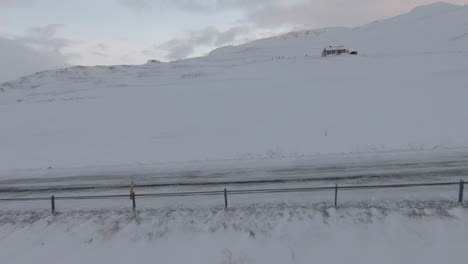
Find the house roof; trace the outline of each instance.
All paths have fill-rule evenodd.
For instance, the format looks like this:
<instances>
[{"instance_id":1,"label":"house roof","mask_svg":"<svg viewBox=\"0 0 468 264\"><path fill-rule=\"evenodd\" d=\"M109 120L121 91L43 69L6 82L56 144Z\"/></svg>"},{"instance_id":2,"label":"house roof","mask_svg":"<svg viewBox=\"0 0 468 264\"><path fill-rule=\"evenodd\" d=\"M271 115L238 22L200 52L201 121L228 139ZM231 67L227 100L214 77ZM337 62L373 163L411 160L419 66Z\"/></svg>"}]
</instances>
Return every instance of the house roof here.
<instances>
[{"instance_id":1,"label":"house roof","mask_svg":"<svg viewBox=\"0 0 468 264\"><path fill-rule=\"evenodd\" d=\"M326 50L345 50L347 49L343 46L329 46L324 49Z\"/></svg>"}]
</instances>

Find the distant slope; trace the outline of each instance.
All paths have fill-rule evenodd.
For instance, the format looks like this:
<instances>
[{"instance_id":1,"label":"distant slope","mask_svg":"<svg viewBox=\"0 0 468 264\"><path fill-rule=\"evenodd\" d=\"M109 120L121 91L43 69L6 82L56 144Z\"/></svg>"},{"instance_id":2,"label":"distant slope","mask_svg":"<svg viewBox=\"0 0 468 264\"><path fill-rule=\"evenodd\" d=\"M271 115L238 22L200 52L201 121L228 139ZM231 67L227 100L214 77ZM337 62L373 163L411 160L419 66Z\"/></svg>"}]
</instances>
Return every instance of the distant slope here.
<instances>
[{"instance_id":1,"label":"distant slope","mask_svg":"<svg viewBox=\"0 0 468 264\"><path fill-rule=\"evenodd\" d=\"M468 6L457 6L440 3L418 8L407 14L356 28L338 28L293 32L282 36L258 40L241 46L220 48L205 57L166 63L150 63L140 66L78 67L42 72L0 85L0 169L63 167L199 160L271 157L294 157L310 154L468 146L468 88L468 27ZM320 52L325 46L339 44L360 52L359 56L320 58Z\"/></svg>"},{"instance_id":2,"label":"distant slope","mask_svg":"<svg viewBox=\"0 0 468 264\"><path fill-rule=\"evenodd\" d=\"M214 50L210 55L223 57L229 54L236 57L249 57L253 55L284 56L303 56L307 54L313 56L318 54L325 47L331 45L344 45L352 49L356 49L365 54L370 53L409 53L446 50L455 51L467 51L468 37L466 37L468 33L468 6L459 6L446 3L436 3L431 5L421 6L406 14L389 19L375 22L356 28L329 28L291 32L281 36L259 40L243 45L232 47L225 47Z\"/></svg>"}]
</instances>

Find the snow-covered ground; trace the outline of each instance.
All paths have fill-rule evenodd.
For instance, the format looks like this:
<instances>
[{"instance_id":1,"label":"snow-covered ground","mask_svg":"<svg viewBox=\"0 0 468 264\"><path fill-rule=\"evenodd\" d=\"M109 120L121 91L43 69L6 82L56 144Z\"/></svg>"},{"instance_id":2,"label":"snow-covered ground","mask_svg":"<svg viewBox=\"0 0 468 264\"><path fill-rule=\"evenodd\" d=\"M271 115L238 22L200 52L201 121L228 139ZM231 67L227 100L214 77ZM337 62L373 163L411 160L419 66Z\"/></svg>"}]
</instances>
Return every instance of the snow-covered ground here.
<instances>
[{"instance_id":1,"label":"snow-covered ground","mask_svg":"<svg viewBox=\"0 0 468 264\"><path fill-rule=\"evenodd\" d=\"M334 28L290 33L283 36L260 40L237 47L226 47L213 51L209 56L167 63L150 63L139 66L74 67L61 70L42 72L0 85L0 147L0 175L15 169L35 169L148 164L158 162L178 162L229 159L253 159L287 157L300 157L304 155L435 148L468 146L468 88L468 37L468 6L454 6L446 4L436 4L417 9L405 15L356 28ZM360 56L319 57L324 46L339 44L359 51Z\"/></svg>"},{"instance_id":2,"label":"snow-covered ground","mask_svg":"<svg viewBox=\"0 0 468 264\"><path fill-rule=\"evenodd\" d=\"M234 47L219 48L205 57L165 63L153 62L139 66L79 67L42 72L0 85L0 198L102 194L128 194L129 181L136 181L136 193L180 191L323 186L362 184L457 181L468 177L468 7L438 3L416 9L408 14L356 28L333 28L295 32ZM57 200L57 214L50 214L50 201L0 202L0 255L4 263L127 263L131 262L184 263L462 263L467 259L468 207L456 204L459 189L455 185L404 189L339 191L339 209L332 208L334 193L328 192L229 196L229 210L223 210L223 196L137 199L137 212L132 213L130 200ZM360 52L358 56L320 57L323 47L339 44Z\"/></svg>"},{"instance_id":3,"label":"snow-covered ground","mask_svg":"<svg viewBox=\"0 0 468 264\"><path fill-rule=\"evenodd\" d=\"M252 207L232 210L212 209L147 210L134 213L127 211L77 211L52 215L48 212L25 213L3 212L0 216L0 250L3 263L58 263L155 263L263 263L267 264L284 263L393 263L462 263L466 262L468 242L466 231L468 227L468 208L442 202L438 203L354 204L344 205L337 209L323 204L307 207Z\"/></svg>"}]
</instances>

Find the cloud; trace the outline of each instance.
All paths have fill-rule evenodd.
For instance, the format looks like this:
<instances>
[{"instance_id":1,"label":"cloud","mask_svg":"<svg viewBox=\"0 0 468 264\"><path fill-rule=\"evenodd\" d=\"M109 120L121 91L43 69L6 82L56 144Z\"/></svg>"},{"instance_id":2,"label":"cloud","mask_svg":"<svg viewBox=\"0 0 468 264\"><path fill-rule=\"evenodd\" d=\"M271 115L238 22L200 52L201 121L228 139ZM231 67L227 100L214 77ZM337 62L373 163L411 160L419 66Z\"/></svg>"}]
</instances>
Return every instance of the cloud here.
<instances>
[{"instance_id":1,"label":"cloud","mask_svg":"<svg viewBox=\"0 0 468 264\"><path fill-rule=\"evenodd\" d=\"M338 0L333 1L325 0L305 0L285 3L276 3L250 12L242 21L252 23L255 27L266 28L275 28L285 26L297 29L306 29L337 26L359 26L372 21L395 16L409 11L418 6L425 5L437 2L437 0L422 0L404 1L382 0L362 0L358 1ZM458 4L467 4L468 0L452 0L451 3Z\"/></svg>"},{"instance_id":2,"label":"cloud","mask_svg":"<svg viewBox=\"0 0 468 264\"><path fill-rule=\"evenodd\" d=\"M158 48L167 51L168 53L166 57L169 59L179 59L184 58L190 55L195 49L195 47L202 45L209 45L215 42L217 37L221 33L213 27L209 27L199 30L187 31L183 36L174 38L168 41L157 47Z\"/></svg>"},{"instance_id":3,"label":"cloud","mask_svg":"<svg viewBox=\"0 0 468 264\"><path fill-rule=\"evenodd\" d=\"M27 29L23 35L10 38L0 37L0 67L0 81L6 81L39 71L63 67L68 65L67 61L74 55L64 53L63 49L75 42L70 40L56 37L57 32L62 28L62 25L53 24L42 27L36 27Z\"/></svg>"},{"instance_id":4,"label":"cloud","mask_svg":"<svg viewBox=\"0 0 468 264\"><path fill-rule=\"evenodd\" d=\"M165 57L172 60L185 58L192 54L198 47L203 46L212 47L221 45L230 44L239 37L250 32L250 28L246 26L238 26L222 32L213 27L208 27L198 30L187 31L181 36L172 39L154 48L166 51L167 55ZM147 50L145 53L149 54Z\"/></svg>"},{"instance_id":5,"label":"cloud","mask_svg":"<svg viewBox=\"0 0 468 264\"><path fill-rule=\"evenodd\" d=\"M361 2L355 1L347 1L341 0L332 2L327 0L308 0L290 4L275 4L250 13L246 16L245 21L252 23L257 27L266 28L272 28L284 26L288 27L305 29L306 28L314 28L328 26L337 26L346 24L355 15L354 21L358 20L360 24L359 17L363 12L355 12L362 9ZM367 1L366 5L373 5Z\"/></svg>"},{"instance_id":6,"label":"cloud","mask_svg":"<svg viewBox=\"0 0 468 264\"><path fill-rule=\"evenodd\" d=\"M307 26L314 21L319 20L318 14L320 17L320 11L317 15L318 8L316 12L315 8L309 3L302 3L290 6L278 5L272 6L253 12L247 16L245 20L253 23L258 27L270 28L284 26Z\"/></svg>"},{"instance_id":7,"label":"cloud","mask_svg":"<svg viewBox=\"0 0 468 264\"><path fill-rule=\"evenodd\" d=\"M151 4L152 1L148 0L118 0L116 1L126 6L136 10L141 11L145 10L150 9L152 5Z\"/></svg>"},{"instance_id":8,"label":"cloud","mask_svg":"<svg viewBox=\"0 0 468 264\"><path fill-rule=\"evenodd\" d=\"M250 28L247 26L236 26L224 32L222 32L218 35L214 44L218 46L219 45L224 45L229 44L235 41L238 36L247 34L251 32Z\"/></svg>"},{"instance_id":9,"label":"cloud","mask_svg":"<svg viewBox=\"0 0 468 264\"><path fill-rule=\"evenodd\" d=\"M12 4L16 2L18 2L18 0L0 0L0 5L8 5Z\"/></svg>"},{"instance_id":10,"label":"cloud","mask_svg":"<svg viewBox=\"0 0 468 264\"><path fill-rule=\"evenodd\" d=\"M96 43L95 49L100 50L108 50L109 48L109 46L103 43L98 43L97 45Z\"/></svg>"},{"instance_id":11,"label":"cloud","mask_svg":"<svg viewBox=\"0 0 468 264\"><path fill-rule=\"evenodd\" d=\"M100 57L109 57L111 56L107 54L102 52L96 51L92 51L90 52L91 54L92 55Z\"/></svg>"},{"instance_id":12,"label":"cloud","mask_svg":"<svg viewBox=\"0 0 468 264\"><path fill-rule=\"evenodd\" d=\"M61 53L50 51L37 50L27 45L22 40L13 40L4 38L0 38L0 57L2 58L0 61L0 82L12 80L22 76L49 69L54 69L67 66L67 58Z\"/></svg>"},{"instance_id":13,"label":"cloud","mask_svg":"<svg viewBox=\"0 0 468 264\"><path fill-rule=\"evenodd\" d=\"M140 10L163 9L175 9L190 12L216 12L230 10L240 10L244 16L243 23L253 23L254 26L262 28L272 28L284 26L291 27L297 29L305 29L334 26L358 26L375 20L394 16L411 10L411 9L421 5L430 4L441 0L414 0L410 1L400 0L358 0L354 1L346 0L336 0L332 1L328 0L116 0L129 7ZM468 4L468 0L444 0L454 4Z\"/></svg>"},{"instance_id":14,"label":"cloud","mask_svg":"<svg viewBox=\"0 0 468 264\"><path fill-rule=\"evenodd\" d=\"M107 58L112 56L106 53L106 52L110 50L110 47L107 45L103 43L99 43L89 48L88 51L91 55L99 57L105 57Z\"/></svg>"},{"instance_id":15,"label":"cloud","mask_svg":"<svg viewBox=\"0 0 468 264\"><path fill-rule=\"evenodd\" d=\"M252 9L261 8L273 4L277 3L284 2L284 0L116 0L120 3L137 10L143 10L152 8L165 9L170 8L174 8L185 11L204 12L211 12L223 10L236 9Z\"/></svg>"},{"instance_id":16,"label":"cloud","mask_svg":"<svg viewBox=\"0 0 468 264\"><path fill-rule=\"evenodd\" d=\"M21 40L29 45L33 46L39 49L56 51L57 52L61 51L64 48L72 44L73 41L63 38L59 38L55 36L64 25L56 24L50 24L43 27L35 27L27 29L24 36L17 39Z\"/></svg>"},{"instance_id":17,"label":"cloud","mask_svg":"<svg viewBox=\"0 0 468 264\"><path fill-rule=\"evenodd\" d=\"M6 6L10 6L18 4L20 4L30 2L36 1L34 0L0 0L0 7L1 5Z\"/></svg>"}]
</instances>

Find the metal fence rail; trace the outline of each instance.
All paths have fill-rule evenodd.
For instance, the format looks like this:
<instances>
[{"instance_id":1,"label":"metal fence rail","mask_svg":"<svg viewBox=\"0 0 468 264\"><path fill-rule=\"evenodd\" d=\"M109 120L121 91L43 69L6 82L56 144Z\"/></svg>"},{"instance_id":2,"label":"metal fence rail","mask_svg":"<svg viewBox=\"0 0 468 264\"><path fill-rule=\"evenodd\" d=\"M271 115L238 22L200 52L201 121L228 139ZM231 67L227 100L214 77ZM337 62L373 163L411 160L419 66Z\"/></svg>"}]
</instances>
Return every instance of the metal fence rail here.
<instances>
[{"instance_id":1,"label":"metal fence rail","mask_svg":"<svg viewBox=\"0 0 468 264\"><path fill-rule=\"evenodd\" d=\"M334 205L337 206L338 202L338 191L367 190L399 188L427 187L442 186L459 186L458 191L458 202L462 204L463 203L464 187L465 183L463 179L458 182L444 182L395 184L371 185L324 186L320 187L286 188L256 189L234 190L227 190L226 188L222 191L203 191L181 192L141 193L143 194L137 194L133 191L130 195L94 195L72 196L57 196L53 195L50 197L29 197L7 198L0 198L0 202L27 201L50 201L53 214L55 211L55 201L60 200L69 200L114 199L128 199L132 200L132 206L134 211L136 208L136 199L141 198L181 197L210 196L224 196L224 204L226 209L228 206L228 195L268 194L281 193L293 193L316 192L334 191L335 196Z\"/></svg>"}]
</instances>

